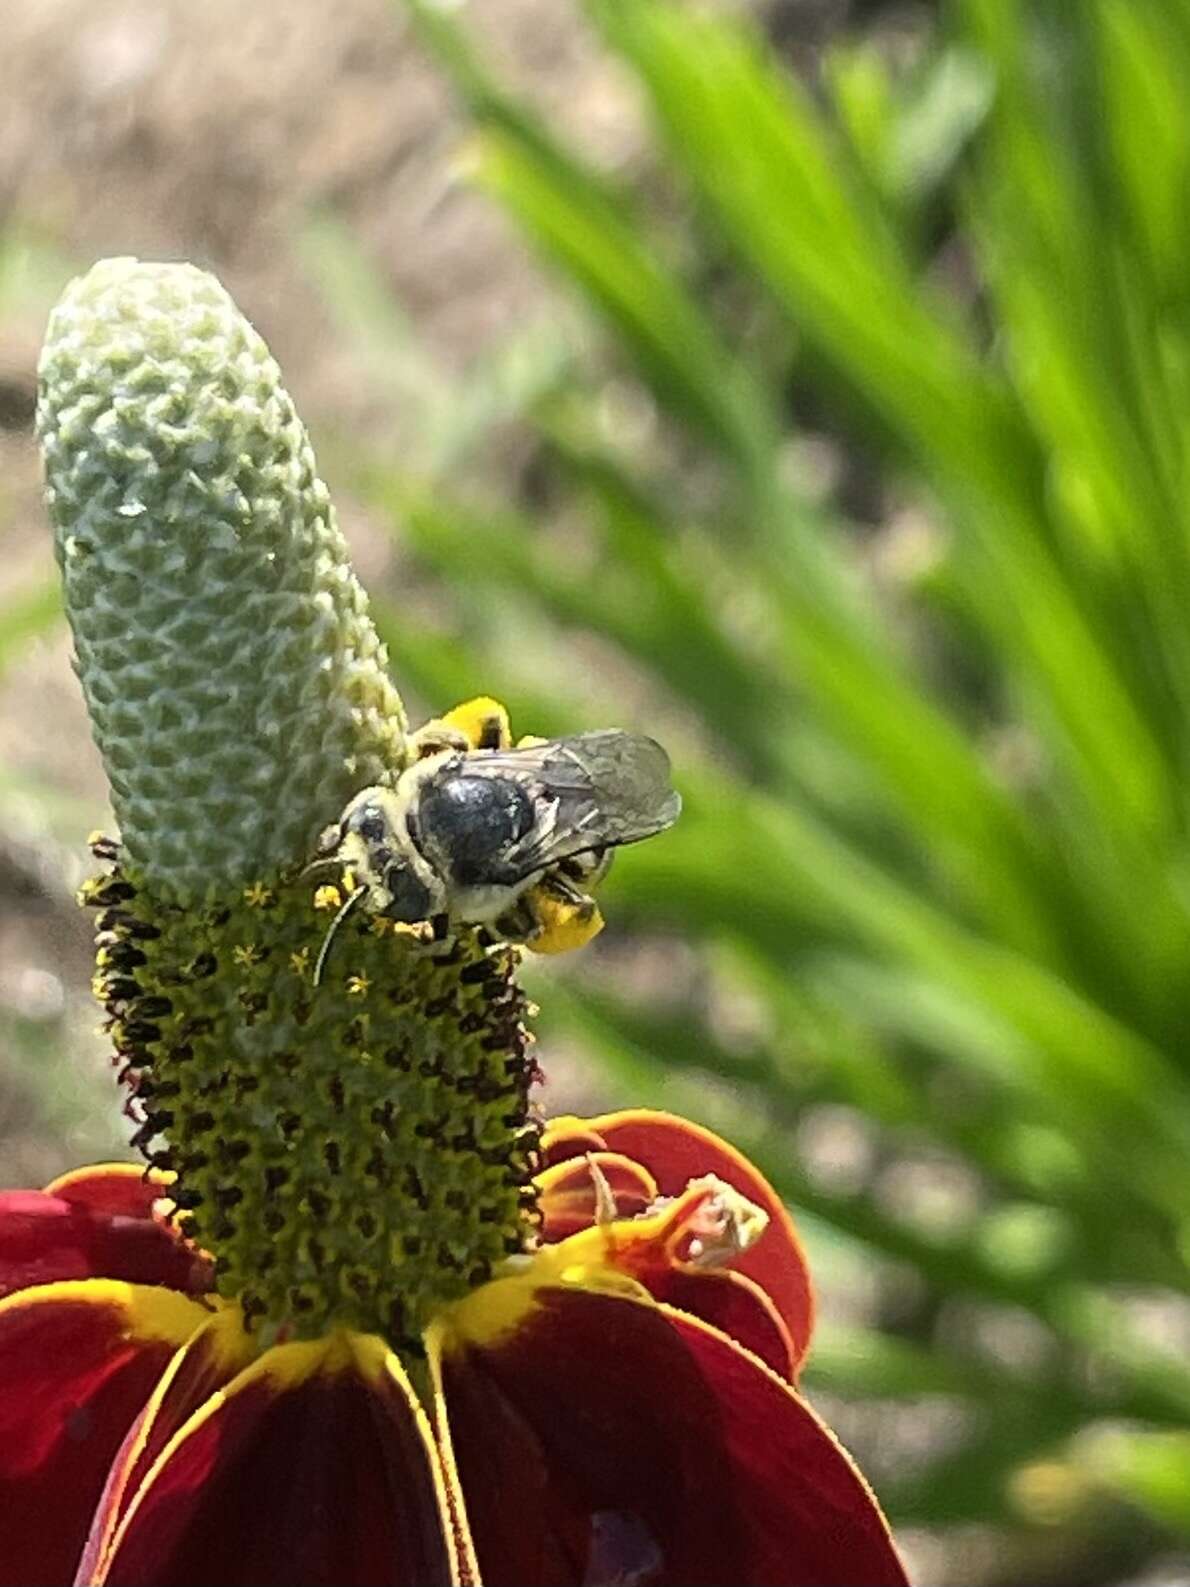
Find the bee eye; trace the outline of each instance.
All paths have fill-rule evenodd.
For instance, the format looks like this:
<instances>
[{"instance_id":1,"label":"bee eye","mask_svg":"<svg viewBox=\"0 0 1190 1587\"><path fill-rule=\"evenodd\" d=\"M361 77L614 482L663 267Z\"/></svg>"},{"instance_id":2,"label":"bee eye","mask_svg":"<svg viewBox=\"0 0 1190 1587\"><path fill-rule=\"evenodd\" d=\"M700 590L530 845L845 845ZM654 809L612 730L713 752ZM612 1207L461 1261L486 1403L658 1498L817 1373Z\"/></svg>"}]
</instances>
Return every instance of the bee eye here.
<instances>
[{"instance_id":1,"label":"bee eye","mask_svg":"<svg viewBox=\"0 0 1190 1587\"><path fill-rule=\"evenodd\" d=\"M366 805L351 819L351 828L368 843L376 844L382 842L388 834L388 826L383 814L376 805Z\"/></svg>"},{"instance_id":2,"label":"bee eye","mask_svg":"<svg viewBox=\"0 0 1190 1587\"><path fill-rule=\"evenodd\" d=\"M432 902L429 890L409 867L398 862L390 865L384 873L384 884L390 895L390 901L382 912L388 919L403 923L416 923L428 918Z\"/></svg>"}]
</instances>

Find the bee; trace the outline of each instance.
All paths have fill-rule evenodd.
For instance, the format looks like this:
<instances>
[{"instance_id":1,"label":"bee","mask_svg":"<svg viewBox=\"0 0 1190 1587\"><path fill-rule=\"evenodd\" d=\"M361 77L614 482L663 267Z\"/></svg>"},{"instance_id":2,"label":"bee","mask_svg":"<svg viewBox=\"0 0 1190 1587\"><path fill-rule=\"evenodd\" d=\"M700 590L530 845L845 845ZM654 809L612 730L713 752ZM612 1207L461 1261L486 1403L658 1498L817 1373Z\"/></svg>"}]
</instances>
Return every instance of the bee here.
<instances>
[{"instance_id":1,"label":"bee","mask_svg":"<svg viewBox=\"0 0 1190 1587\"><path fill-rule=\"evenodd\" d=\"M600 730L508 748L473 748L460 741L434 748L406 768L392 789L377 785L360 791L322 838L314 864L339 864L356 881L327 930L313 977L318 984L333 937L348 913L363 904L371 914L410 926L427 921L442 936L451 922L487 926L500 938L530 943L543 927L530 895L564 901L590 917L596 910L586 891L604 876L614 849L660 833L672 825L681 811L680 795L670 786L670 758L653 739L616 730Z\"/></svg>"}]
</instances>

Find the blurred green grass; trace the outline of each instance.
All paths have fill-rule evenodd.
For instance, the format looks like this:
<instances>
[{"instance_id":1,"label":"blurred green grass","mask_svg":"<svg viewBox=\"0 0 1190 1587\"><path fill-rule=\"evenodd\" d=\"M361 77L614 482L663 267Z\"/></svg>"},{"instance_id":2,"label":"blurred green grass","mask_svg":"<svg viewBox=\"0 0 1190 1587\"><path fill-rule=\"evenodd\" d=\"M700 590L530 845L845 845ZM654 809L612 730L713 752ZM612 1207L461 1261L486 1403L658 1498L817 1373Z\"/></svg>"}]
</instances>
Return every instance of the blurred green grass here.
<instances>
[{"instance_id":1,"label":"blurred green grass","mask_svg":"<svg viewBox=\"0 0 1190 1587\"><path fill-rule=\"evenodd\" d=\"M453 9L407 0L426 46L466 103L473 130L467 165L572 292L574 323L526 326L450 388L331 216L311 222L306 258L374 364L418 394L423 434L397 461L341 438L338 464L451 596L447 612L380 611L398 677L435 703L487 688L506 697L522 730L554 732L596 719L651 725L674 745L687 812L674 834L625 858L608 885L615 926L670 969L668 993L612 943L546 988L545 1033L598 1055L615 1096L688 1109L730 1132L804 1214L830 1282L876 1285L861 1321L826 1328L808 1383L886 1414L936 1395L950 1408L946 1435L907 1460L870 1458L896 1524L1015 1527L1001 1579L1096 1579L1189 1538L1190 1295L1190 883L1186 770L1190 739L1190 103L1190 20L1178 0L1090 0L1083 6L959 0L909 69L869 42L837 45L810 86L794 78L747 20L667 0L588 0L587 17L643 95L656 136L633 170L596 170L491 73ZM518 499L457 487L458 463L509 426L529 426L536 450ZM860 516L810 468L806 416L858 469L876 509ZM1063 1528L1066 1572L1029 1555L1027 1537Z\"/></svg>"}]
</instances>

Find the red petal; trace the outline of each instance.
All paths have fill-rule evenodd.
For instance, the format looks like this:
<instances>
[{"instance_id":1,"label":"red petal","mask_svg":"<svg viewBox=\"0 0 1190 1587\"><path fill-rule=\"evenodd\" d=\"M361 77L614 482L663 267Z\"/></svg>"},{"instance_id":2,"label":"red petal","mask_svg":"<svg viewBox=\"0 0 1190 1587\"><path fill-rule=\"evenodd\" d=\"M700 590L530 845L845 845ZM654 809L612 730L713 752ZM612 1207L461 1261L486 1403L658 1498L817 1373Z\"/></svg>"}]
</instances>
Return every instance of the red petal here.
<instances>
[{"instance_id":1,"label":"red petal","mask_svg":"<svg viewBox=\"0 0 1190 1587\"><path fill-rule=\"evenodd\" d=\"M0 1303L0 1587L70 1582L112 1459L174 1350L208 1315L200 1305L167 1291L94 1280L28 1290Z\"/></svg>"},{"instance_id":2,"label":"red petal","mask_svg":"<svg viewBox=\"0 0 1190 1587\"><path fill-rule=\"evenodd\" d=\"M167 1195L171 1176L132 1163L105 1163L72 1170L60 1176L45 1187L46 1194L93 1211L147 1218L151 1216L155 1202Z\"/></svg>"},{"instance_id":3,"label":"red petal","mask_svg":"<svg viewBox=\"0 0 1190 1587\"><path fill-rule=\"evenodd\" d=\"M770 1297L746 1274L724 1270L724 1262L737 1263L753 1234L754 1207L733 1205L734 1190L713 1179L692 1180L680 1195L656 1202L653 1193L644 1194L648 1209L626 1218L571 1217L573 1228L567 1231L552 1202L558 1185L585 1211L582 1190L594 1201L595 1167L602 1159L625 1164L643 1176L639 1165L607 1153L590 1153L546 1171L538 1180L547 1230L565 1230L568 1236L544 1246L525 1293L557 1281L559 1273L611 1269L639 1283L657 1300L672 1304L712 1324L760 1357L768 1366L793 1382L797 1364L788 1332Z\"/></svg>"},{"instance_id":4,"label":"red petal","mask_svg":"<svg viewBox=\"0 0 1190 1587\"><path fill-rule=\"evenodd\" d=\"M107 1278L131 1283L160 1285L189 1293L204 1293L209 1287L209 1262L191 1249L165 1224L139 1213L134 1216L92 1210L89 1205L39 1191L0 1192L0 1297L26 1288L68 1279Z\"/></svg>"},{"instance_id":5,"label":"red petal","mask_svg":"<svg viewBox=\"0 0 1190 1587\"><path fill-rule=\"evenodd\" d=\"M672 1269L641 1274L641 1279L655 1299L686 1312L712 1325L760 1358L772 1371L793 1382L795 1364L788 1332L773 1303L758 1284L735 1271L696 1271Z\"/></svg>"},{"instance_id":6,"label":"red petal","mask_svg":"<svg viewBox=\"0 0 1190 1587\"><path fill-rule=\"evenodd\" d=\"M432 1331L432 1357L440 1356L441 1390L483 1581L525 1587L588 1587L629 1582L656 1587L857 1587L904 1587L905 1577L876 1504L848 1457L793 1389L718 1332L669 1308L591 1290L539 1289L536 1305L518 1326L482 1347Z\"/></svg>"},{"instance_id":7,"label":"red petal","mask_svg":"<svg viewBox=\"0 0 1190 1587\"><path fill-rule=\"evenodd\" d=\"M769 1214L770 1222L762 1237L731 1265L757 1282L774 1301L791 1338L796 1368L808 1348L814 1321L814 1303L808 1268L801 1243L788 1212L771 1186L745 1157L713 1133L676 1116L641 1109L618 1112L584 1121L586 1130L595 1132L610 1150L632 1157L651 1171L663 1195L680 1195L690 1180L710 1173L720 1177Z\"/></svg>"},{"instance_id":8,"label":"red petal","mask_svg":"<svg viewBox=\"0 0 1190 1587\"><path fill-rule=\"evenodd\" d=\"M192 1587L196 1583L250 1587L431 1587L456 1580L449 1518L429 1426L398 1363L377 1340L339 1334L328 1341L280 1345L268 1351L193 1415L166 1446L130 1504L95 1587Z\"/></svg>"},{"instance_id":9,"label":"red petal","mask_svg":"<svg viewBox=\"0 0 1190 1587\"><path fill-rule=\"evenodd\" d=\"M169 1361L146 1404L130 1428L110 1468L104 1490L92 1518L89 1534L77 1570L76 1583L89 1584L99 1576L125 1512L165 1447L202 1404L234 1378L257 1355L254 1343L244 1329L239 1306L225 1305L211 1315Z\"/></svg>"},{"instance_id":10,"label":"red petal","mask_svg":"<svg viewBox=\"0 0 1190 1587\"><path fill-rule=\"evenodd\" d=\"M595 1151L545 1169L537 1178L543 1222L542 1233L547 1243L555 1243L597 1222L599 1183L596 1174L601 1175L615 1205L615 1217L632 1218L645 1211L659 1194L656 1182L638 1163L620 1154Z\"/></svg>"},{"instance_id":11,"label":"red petal","mask_svg":"<svg viewBox=\"0 0 1190 1587\"><path fill-rule=\"evenodd\" d=\"M601 1136L573 1115L548 1121L541 1142L542 1159L547 1168L591 1151L601 1150L605 1144Z\"/></svg>"}]
</instances>

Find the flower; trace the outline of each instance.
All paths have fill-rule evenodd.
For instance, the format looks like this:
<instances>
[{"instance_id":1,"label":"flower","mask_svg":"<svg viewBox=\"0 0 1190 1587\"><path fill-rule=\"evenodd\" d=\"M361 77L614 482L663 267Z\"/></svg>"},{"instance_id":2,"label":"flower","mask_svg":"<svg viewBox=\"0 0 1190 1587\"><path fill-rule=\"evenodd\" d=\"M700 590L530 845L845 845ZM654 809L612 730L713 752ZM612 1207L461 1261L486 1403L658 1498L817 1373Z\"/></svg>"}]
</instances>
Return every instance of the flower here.
<instances>
[{"instance_id":1,"label":"flower","mask_svg":"<svg viewBox=\"0 0 1190 1587\"><path fill-rule=\"evenodd\" d=\"M542 1249L433 1318L426 1330L426 1363L404 1364L377 1336L336 1329L316 1340L260 1344L237 1306L212 1298L210 1265L176 1229L162 1177L122 1163L77 1171L40 1191L0 1196L0 1481L5 1515L0 1580L6 1583L449 1583L523 1584L900 1583L904 1578L875 1503L855 1468L792 1385L811 1332L811 1296L801 1248L780 1202L751 1165L710 1133L675 1117L640 1110L587 1121L559 1119L543 1135Z\"/></svg>"},{"instance_id":2,"label":"flower","mask_svg":"<svg viewBox=\"0 0 1190 1587\"><path fill-rule=\"evenodd\" d=\"M903 1574L871 1492L794 1387L812 1321L806 1266L787 1214L759 1172L709 1132L668 1116L637 1111L543 1126L529 1095L537 1077L515 947L472 925L395 922L339 901L357 885L340 852L336 881L315 888L308 874L321 832L362 788L391 788L430 736L475 746L511 742L503 707L477 700L411 737L306 437L264 345L214 280L191 268L112 260L72 285L55 311L42 360L38 427L79 672L122 835L92 843L104 871L82 889L98 925L95 985L147 1167L100 1165L0 1202L0 1584L401 1584L902 1583ZM546 875L531 911L538 948L563 952L600 929L597 910ZM336 906L333 966L321 907Z\"/></svg>"}]
</instances>

